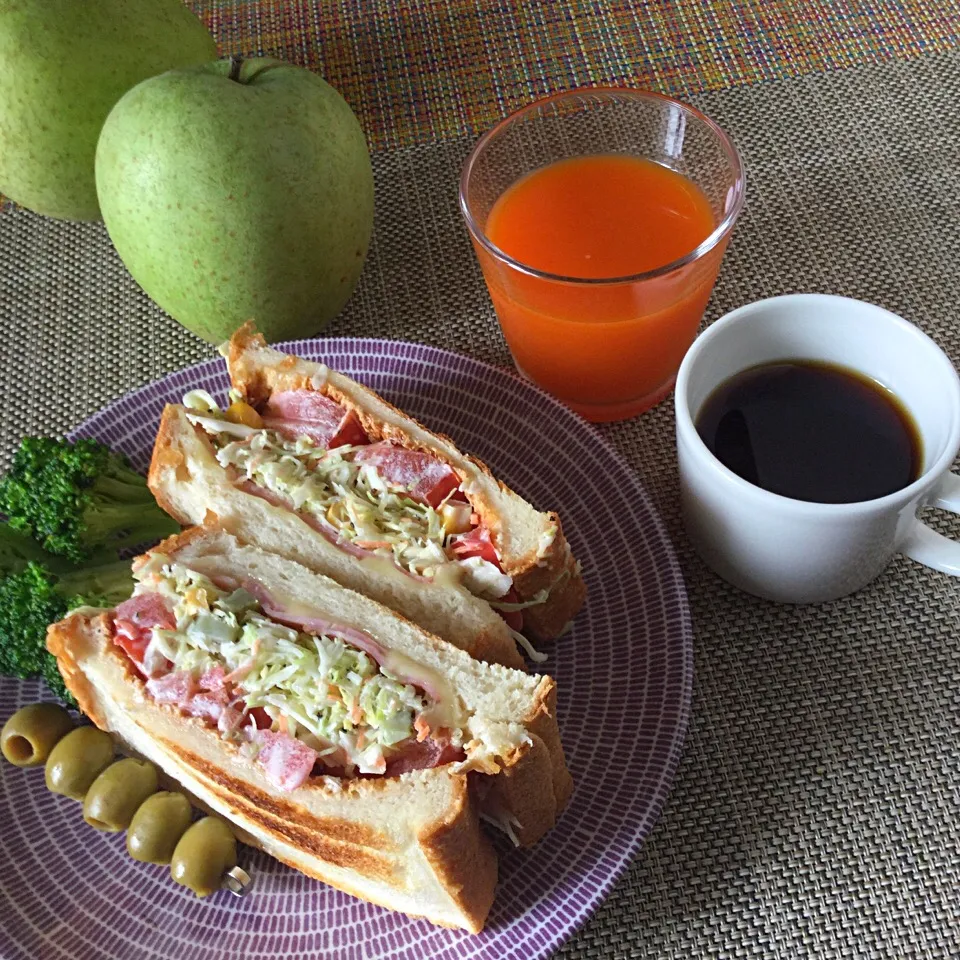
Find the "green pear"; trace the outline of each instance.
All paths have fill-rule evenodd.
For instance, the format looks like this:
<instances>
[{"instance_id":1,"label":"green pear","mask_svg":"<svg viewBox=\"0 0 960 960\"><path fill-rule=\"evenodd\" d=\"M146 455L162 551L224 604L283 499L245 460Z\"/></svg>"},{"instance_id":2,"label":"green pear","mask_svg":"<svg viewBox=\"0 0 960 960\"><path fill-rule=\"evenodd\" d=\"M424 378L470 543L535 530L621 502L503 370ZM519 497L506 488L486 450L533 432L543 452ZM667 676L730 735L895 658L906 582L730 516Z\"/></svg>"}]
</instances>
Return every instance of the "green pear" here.
<instances>
[{"instance_id":1,"label":"green pear","mask_svg":"<svg viewBox=\"0 0 960 960\"><path fill-rule=\"evenodd\" d=\"M253 318L268 340L295 338L313 334L342 309L360 276L373 224L373 176L364 133L348 105L332 87L306 69L269 58L217 62L169 72L138 84L115 105L103 127L96 155L96 181L103 218L116 250L133 277L156 303L187 328L210 342L221 343L244 321Z\"/></svg>"},{"instance_id":2,"label":"green pear","mask_svg":"<svg viewBox=\"0 0 960 960\"><path fill-rule=\"evenodd\" d=\"M216 57L216 44L201 22L178 0L0 0L0 193L37 212L59 218L89 220L99 217L94 175L94 158L99 131L111 108L125 92L140 81L169 69L200 63Z\"/></svg>"}]
</instances>

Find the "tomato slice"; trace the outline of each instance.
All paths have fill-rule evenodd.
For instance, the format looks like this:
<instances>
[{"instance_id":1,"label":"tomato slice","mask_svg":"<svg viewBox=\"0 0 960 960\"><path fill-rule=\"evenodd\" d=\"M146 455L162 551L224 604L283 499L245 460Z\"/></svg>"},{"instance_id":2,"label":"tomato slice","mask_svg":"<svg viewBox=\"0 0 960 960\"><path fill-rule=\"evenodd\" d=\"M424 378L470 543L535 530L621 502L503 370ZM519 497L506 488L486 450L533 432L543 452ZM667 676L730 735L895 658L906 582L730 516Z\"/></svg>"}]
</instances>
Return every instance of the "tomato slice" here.
<instances>
[{"instance_id":1,"label":"tomato slice","mask_svg":"<svg viewBox=\"0 0 960 960\"><path fill-rule=\"evenodd\" d=\"M495 565L498 569L502 569L496 549L491 540L489 530L483 526L477 526L468 532L451 539L450 548L456 560L465 560L474 557L478 557Z\"/></svg>"},{"instance_id":2,"label":"tomato slice","mask_svg":"<svg viewBox=\"0 0 960 960\"><path fill-rule=\"evenodd\" d=\"M439 506L445 497L460 486L460 479L449 466L426 452L407 449L396 445L389 441L382 441L357 450L353 462L371 465L386 483L404 488L411 499L435 507Z\"/></svg>"},{"instance_id":3,"label":"tomato slice","mask_svg":"<svg viewBox=\"0 0 960 960\"><path fill-rule=\"evenodd\" d=\"M329 443L329 448L334 449L340 446L347 445L359 446L369 444L369 439L356 413L352 410L347 412Z\"/></svg>"},{"instance_id":4,"label":"tomato slice","mask_svg":"<svg viewBox=\"0 0 960 960\"><path fill-rule=\"evenodd\" d=\"M461 535L452 539L450 549L457 561L478 557L492 564L502 571L502 565L487 528L480 525ZM497 611L510 628L519 632L523 627L523 611ZM520 599L513 587L501 598L504 602L515 603Z\"/></svg>"},{"instance_id":5,"label":"tomato slice","mask_svg":"<svg viewBox=\"0 0 960 960\"><path fill-rule=\"evenodd\" d=\"M523 625L523 610L510 611L506 611L495 608L499 614L511 629L518 632L522 631ZM520 599L514 587L511 587L509 591L500 599L504 602L511 603L517 603Z\"/></svg>"},{"instance_id":6,"label":"tomato slice","mask_svg":"<svg viewBox=\"0 0 960 960\"><path fill-rule=\"evenodd\" d=\"M113 640L127 655L141 673L145 675L142 665L146 650L151 638L151 629L143 630L131 621L118 620L115 622L116 628Z\"/></svg>"}]
</instances>

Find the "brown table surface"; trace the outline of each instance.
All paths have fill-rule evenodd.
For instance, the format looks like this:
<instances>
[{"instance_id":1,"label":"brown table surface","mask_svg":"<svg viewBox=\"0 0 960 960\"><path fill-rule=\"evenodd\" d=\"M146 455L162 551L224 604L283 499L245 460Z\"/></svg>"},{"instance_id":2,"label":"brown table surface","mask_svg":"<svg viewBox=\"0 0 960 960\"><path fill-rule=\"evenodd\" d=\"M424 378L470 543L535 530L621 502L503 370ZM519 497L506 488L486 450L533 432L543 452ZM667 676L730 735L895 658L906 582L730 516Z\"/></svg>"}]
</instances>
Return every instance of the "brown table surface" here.
<instances>
[{"instance_id":1,"label":"brown table surface","mask_svg":"<svg viewBox=\"0 0 960 960\"><path fill-rule=\"evenodd\" d=\"M343 92L362 120L374 152L378 210L374 245L359 289L329 333L421 340L502 364L510 362L455 205L458 170L476 135L506 111L547 91L603 81L648 87L683 96L715 118L737 141L747 166L748 199L705 321L746 302L784 292L821 290L877 302L923 327L955 361L960 360L960 108L960 2L617 2L443 0L193 3L226 52L275 54L315 68ZM601 428L639 474L665 519L683 563L696 627L695 708L674 789L658 826L599 912L558 954L567 958L957 958L960 952L960 582L898 558L880 579L853 598L800 609L761 602L725 586L692 555L679 524L671 400L636 420ZM173 369L212 355L213 351L156 309L126 274L101 225L58 223L8 206L0 217L0 356L11 411L0 424L0 451L5 457L23 432L65 431L110 400ZM957 535L958 524L935 517L942 530Z\"/></svg>"}]
</instances>

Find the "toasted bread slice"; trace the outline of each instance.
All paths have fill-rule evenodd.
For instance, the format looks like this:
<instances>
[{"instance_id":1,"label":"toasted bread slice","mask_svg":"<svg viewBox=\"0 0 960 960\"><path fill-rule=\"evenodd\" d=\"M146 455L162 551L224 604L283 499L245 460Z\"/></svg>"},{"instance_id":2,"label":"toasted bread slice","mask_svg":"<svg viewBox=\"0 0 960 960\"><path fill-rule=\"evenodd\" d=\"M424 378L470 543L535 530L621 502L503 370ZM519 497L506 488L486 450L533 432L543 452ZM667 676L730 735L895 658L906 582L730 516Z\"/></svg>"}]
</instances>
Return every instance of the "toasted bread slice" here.
<instances>
[{"instance_id":1,"label":"toasted bread slice","mask_svg":"<svg viewBox=\"0 0 960 960\"><path fill-rule=\"evenodd\" d=\"M206 432L189 421L186 409L171 405L164 411L149 474L149 485L162 506L183 524L202 523L208 509L243 538L302 563L384 603L477 658L519 667L522 663L509 628L489 604L451 580L429 582L406 577L388 562L357 558L334 545L297 513L246 491L232 482L217 460ZM322 393L356 415L371 441L389 440L406 448L427 452L449 466L460 478L463 490L489 533L521 603L546 596L546 600L524 609L524 632L538 640L554 639L584 603L585 587L556 515L537 511L518 495L493 478L485 464L460 453L449 439L432 433L358 383L323 366L271 350L248 324L234 336L226 350L233 384L254 405L262 404L273 391L304 389Z\"/></svg>"},{"instance_id":2,"label":"toasted bread slice","mask_svg":"<svg viewBox=\"0 0 960 960\"><path fill-rule=\"evenodd\" d=\"M471 716L481 717L485 724L522 725L530 742L499 758L501 767L512 770L510 786L502 785L503 810L512 820L521 845L530 845L550 829L568 800L573 785L565 760L556 717L556 684L550 676L533 675L496 664L482 663L378 603L300 565L242 541L218 525L208 524L171 537L134 562L134 569L158 553L206 575L228 574L238 578L255 580L279 595L296 599L299 607L321 618L359 628L387 649L404 655L434 676L434 686L448 688ZM550 776L529 778L545 758ZM525 815L512 804L513 797L524 806ZM534 788L530 797L524 794L526 783Z\"/></svg>"},{"instance_id":3,"label":"toasted bread slice","mask_svg":"<svg viewBox=\"0 0 960 960\"><path fill-rule=\"evenodd\" d=\"M486 602L474 596L460 584L415 579L404 574L386 560L361 559L343 551L317 532L299 514L249 493L231 482L217 460L207 434L188 420L186 408L170 404L163 411L147 482L161 507L184 525L199 524L212 514L222 526L243 539L273 553L295 561L385 605L460 648L476 659L521 669L524 662L503 619Z\"/></svg>"},{"instance_id":4,"label":"toasted bread slice","mask_svg":"<svg viewBox=\"0 0 960 960\"><path fill-rule=\"evenodd\" d=\"M176 711L149 698L129 661L113 642L109 615L73 615L49 628L48 647L55 654L67 684L82 709L98 727L113 734L126 751L149 760L198 799L207 808L231 822L241 839L308 875L365 900L443 925L479 932L491 907L497 874L496 854L480 829L467 775L453 773L449 766L411 772L397 778L361 779L341 782L331 777L313 778L295 791L281 793L265 776L260 767L199 720L180 716Z\"/></svg>"},{"instance_id":5,"label":"toasted bread slice","mask_svg":"<svg viewBox=\"0 0 960 960\"><path fill-rule=\"evenodd\" d=\"M245 839L304 872L357 896L446 925L478 930L491 902L496 863L476 824L479 812L508 825L523 846L535 842L553 825L572 789L555 718L556 689L552 680L477 661L377 603L291 561L242 542L222 528L206 526L172 537L135 562L135 570L157 554L214 579L225 576L262 585L276 601L290 597L297 613L362 630L401 663L410 664L454 705L466 729L497 746L475 763L468 761L387 777L356 779L314 776L293 791L279 790L244 752L203 721L182 715L174 706L153 701L129 659L114 642L110 614L75 614L50 628L47 644L80 708L100 727L114 733L132 751L153 761L211 809L231 820Z\"/></svg>"}]
</instances>

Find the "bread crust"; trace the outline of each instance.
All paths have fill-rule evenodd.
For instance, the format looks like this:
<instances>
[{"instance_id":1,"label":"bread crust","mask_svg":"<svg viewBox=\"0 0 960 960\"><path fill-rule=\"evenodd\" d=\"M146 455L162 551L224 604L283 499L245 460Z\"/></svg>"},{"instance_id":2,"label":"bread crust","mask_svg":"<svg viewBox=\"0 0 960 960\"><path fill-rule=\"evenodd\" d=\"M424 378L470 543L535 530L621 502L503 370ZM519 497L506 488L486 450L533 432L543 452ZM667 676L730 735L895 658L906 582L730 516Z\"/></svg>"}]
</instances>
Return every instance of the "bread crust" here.
<instances>
[{"instance_id":1,"label":"bread crust","mask_svg":"<svg viewBox=\"0 0 960 960\"><path fill-rule=\"evenodd\" d=\"M478 933L488 912L493 898L498 872L497 858L492 846L475 826L478 821L476 802L465 778L457 780L457 797L446 818L423 827L417 837L425 856L436 872L443 876L446 889L454 895L465 915L479 920Z\"/></svg>"},{"instance_id":2,"label":"bread crust","mask_svg":"<svg viewBox=\"0 0 960 960\"><path fill-rule=\"evenodd\" d=\"M551 589L547 602L526 609L525 620L530 632L539 642L555 639L582 606L587 590L555 513L538 513L522 498L495 477L484 462L460 452L450 438L433 432L383 399L372 390L319 364L275 351L267 345L250 320L235 332L225 349L232 385L255 405L265 402L274 390L315 389L355 413L372 440L388 439L409 449L425 451L449 465L459 475L471 503L491 533L505 571L510 575L521 602L532 599L543 589ZM504 518L515 513L523 513L526 536L514 536ZM552 541L544 548L540 538L552 535Z\"/></svg>"},{"instance_id":3,"label":"bread crust","mask_svg":"<svg viewBox=\"0 0 960 960\"><path fill-rule=\"evenodd\" d=\"M443 767L392 778L360 779L329 786L333 778L313 778L299 789L283 794L266 781L255 765L203 723L149 699L126 658L111 641L109 616L74 614L49 628L47 646L56 657L68 688L94 724L114 735L132 754L145 756L198 797L204 806L232 821L242 838L301 871L353 895L439 923L479 933L492 903L497 862L492 847L480 831L476 807L470 798L466 776ZM376 825L371 825L371 813L381 815Z\"/></svg>"},{"instance_id":4,"label":"bread crust","mask_svg":"<svg viewBox=\"0 0 960 960\"><path fill-rule=\"evenodd\" d=\"M524 725L533 739L541 742L546 750L551 764L551 778L555 801L555 816L559 816L568 801L573 789L573 782L566 763L564 750L561 742L557 720L557 687L554 680L548 676L541 679L533 708L524 718Z\"/></svg>"},{"instance_id":5,"label":"bread crust","mask_svg":"<svg viewBox=\"0 0 960 960\"><path fill-rule=\"evenodd\" d=\"M534 705L523 721L531 740L529 747L517 761L492 780L484 807L495 819L502 817L511 821L518 844L524 847L536 844L559 817L572 794L573 782L567 766L556 720L556 683L549 677L543 677L537 691Z\"/></svg>"},{"instance_id":6,"label":"bread crust","mask_svg":"<svg viewBox=\"0 0 960 960\"><path fill-rule=\"evenodd\" d=\"M184 527L190 527L199 522L184 511L173 495L176 483L189 483L191 472L185 455L178 440L180 428L177 405L166 404L162 412L147 474L148 487L160 507Z\"/></svg>"}]
</instances>

